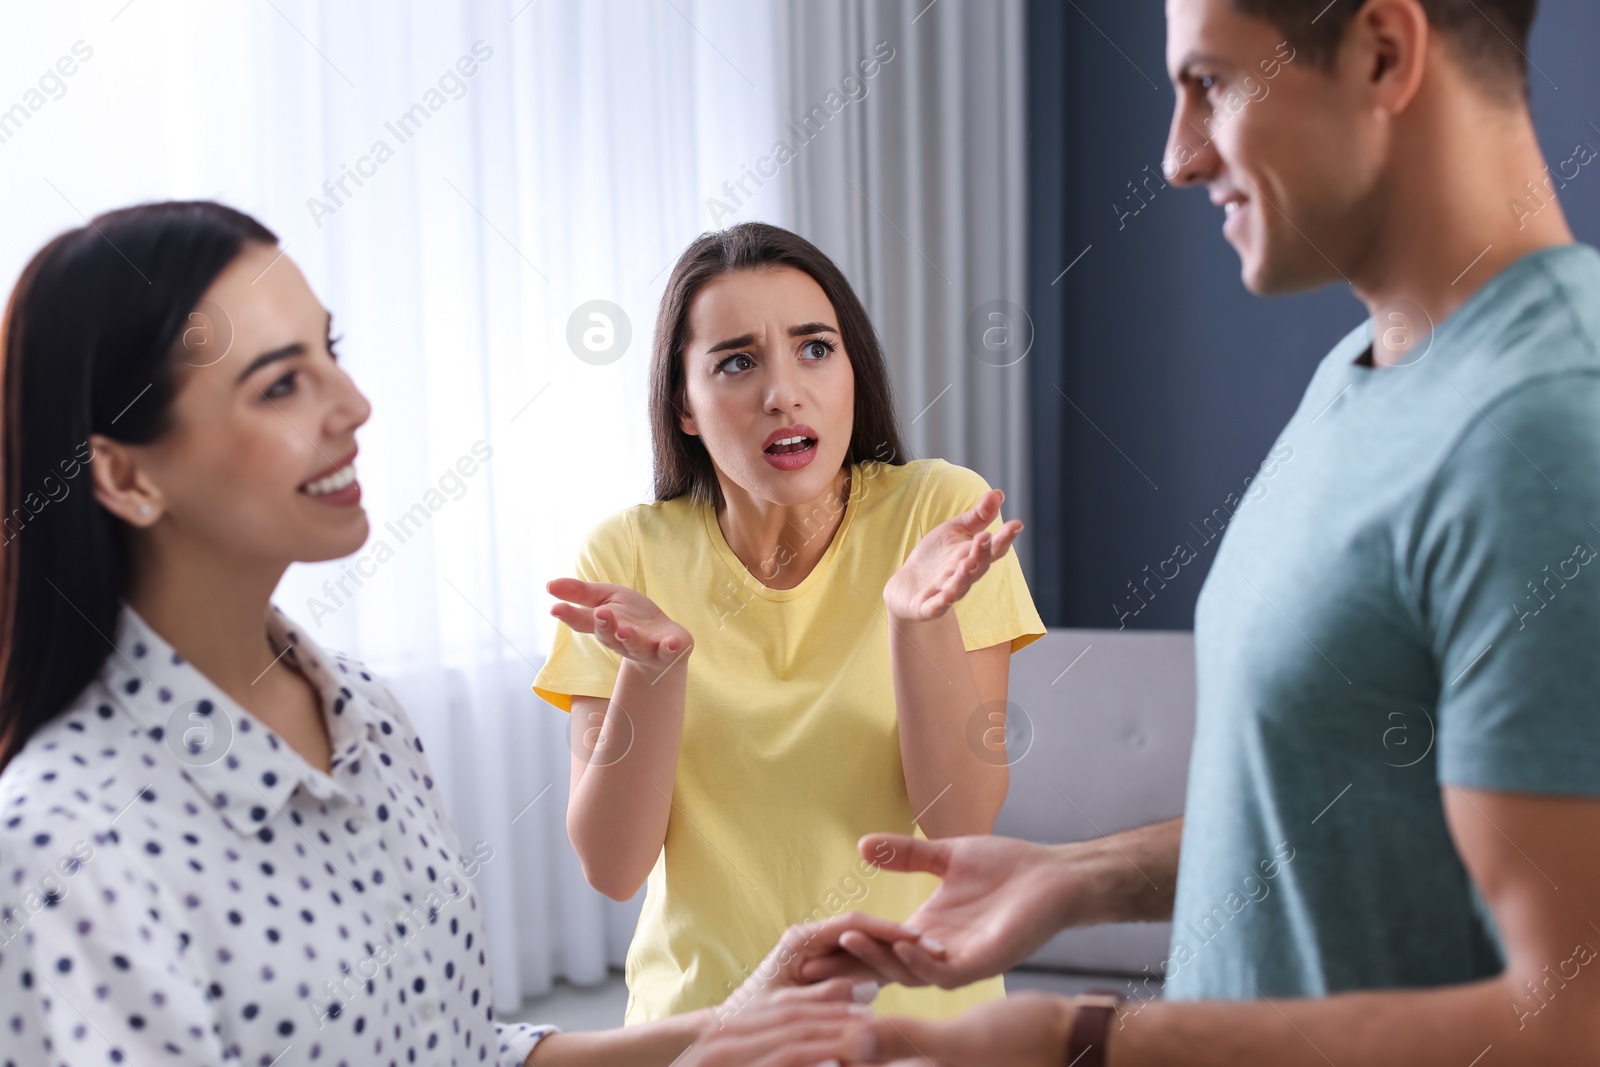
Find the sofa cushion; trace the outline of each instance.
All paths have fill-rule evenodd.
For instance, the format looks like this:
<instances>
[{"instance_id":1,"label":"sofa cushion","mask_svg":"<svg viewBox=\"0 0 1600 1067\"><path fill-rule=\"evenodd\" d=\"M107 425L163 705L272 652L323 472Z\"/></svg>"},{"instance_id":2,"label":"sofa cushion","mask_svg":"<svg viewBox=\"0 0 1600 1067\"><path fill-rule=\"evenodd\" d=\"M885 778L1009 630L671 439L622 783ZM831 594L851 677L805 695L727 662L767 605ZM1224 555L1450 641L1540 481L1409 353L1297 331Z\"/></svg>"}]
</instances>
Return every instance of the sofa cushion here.
<instances>
[{"instance_id":1,"label":"sofa cushion","mask_svg":"<svg viewBox=\"0 0 1600 1067\"><path fill-rule=\"evenodd\" d=\"M1012 785L994 832L1049 844L1083 840L1171 818L1182 814L1194 724L1195 682L1192 633L1184 632L1075 630L1056 629L1012 657L1006 735ZM1029 961L1029 965L1106 973L1158 973L1167 953L1170 923L1111 924L1062 932Z\"/></svg>"}]
</instances>

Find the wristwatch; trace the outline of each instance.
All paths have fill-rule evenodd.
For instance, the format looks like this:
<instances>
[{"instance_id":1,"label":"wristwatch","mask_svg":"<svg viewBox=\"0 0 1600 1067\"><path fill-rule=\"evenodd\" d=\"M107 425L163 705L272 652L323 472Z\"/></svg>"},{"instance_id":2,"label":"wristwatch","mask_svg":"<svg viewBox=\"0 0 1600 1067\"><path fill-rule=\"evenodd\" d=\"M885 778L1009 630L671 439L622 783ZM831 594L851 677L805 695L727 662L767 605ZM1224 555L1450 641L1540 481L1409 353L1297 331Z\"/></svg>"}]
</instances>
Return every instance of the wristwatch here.
<instances>
[{"instance_id":1,"label":"wristwatch","mask_svg":"<svg viewBox=\"0 0 1600 1067\"><path fill-rule=\"evenodd\" d=\"M1110 1024L1122 1000L1114 994L1094 991L1074 999L1075 1010L1066 1051L1066 1067L1105 1067Z\"/></svg>"}]
</instances>

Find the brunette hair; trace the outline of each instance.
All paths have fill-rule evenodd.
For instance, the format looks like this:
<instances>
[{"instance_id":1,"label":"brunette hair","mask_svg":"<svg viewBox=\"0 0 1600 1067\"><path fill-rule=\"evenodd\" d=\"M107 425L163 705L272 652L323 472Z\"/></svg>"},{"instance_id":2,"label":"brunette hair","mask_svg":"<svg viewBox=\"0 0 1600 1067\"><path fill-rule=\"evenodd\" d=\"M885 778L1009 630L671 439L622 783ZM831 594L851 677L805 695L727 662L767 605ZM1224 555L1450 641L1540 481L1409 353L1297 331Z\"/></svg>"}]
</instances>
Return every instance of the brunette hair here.
<instances>
[{"instance_id":1,"label":"brunette hair","mask_svg":"<svg viewBox=\"0 0 1600 1067\"><path fill-rule=\"evenodd\" d=\"M177 386L177 341L205 292L250 241L276 245L276 236L248 215L211 201L150 203L109 212L48 242L24 268L9 298L0 328L3 382L0 386L0 719L0 768L95 678L108 656L129 577L128 526L98 504L91 489L92 434L131 444L148 444L168 431Z\"/></svg>"},{"instance_id":2,"label":"brunette hair","mask_svg":"<svg viewBox=\"0 0 1600 1067\"><path fill-rule=\"evenodd\" d=\"M1491 94L1525 100L1528 93L1528 61L1526 55L1532 25L1537 14L1538 0L1419 0L1431 25L1449 41L1464 70L1481 81ZM1304 0L1232 0L1232 9L1241 14L1270 21L1284 34L1289 43L1318 67L1330 67L1347 30L1366 0L1337 0L1324 10L1320 3L1307 4Z\"/></svg>"}]
</instances>

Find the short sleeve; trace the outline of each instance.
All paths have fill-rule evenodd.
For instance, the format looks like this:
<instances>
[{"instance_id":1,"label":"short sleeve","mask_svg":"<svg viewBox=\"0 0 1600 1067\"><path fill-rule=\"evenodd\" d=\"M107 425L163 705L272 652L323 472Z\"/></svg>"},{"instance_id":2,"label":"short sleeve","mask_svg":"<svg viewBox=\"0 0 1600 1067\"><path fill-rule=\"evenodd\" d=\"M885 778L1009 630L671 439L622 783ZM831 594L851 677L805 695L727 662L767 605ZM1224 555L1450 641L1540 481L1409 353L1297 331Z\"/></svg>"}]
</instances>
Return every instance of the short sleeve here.
<instances>
[{"instance_id":1,"label":"short sleeve","mask_svg":"<svg viewBox=\"0 0 1600 1067\"><path fill-rule=\"evenodd\" d=\"M611 698L622 659L590 635L575 632L563 622L557 628L549 655L533 684L534 691L544 700L564 711L571 712L573 695ZM583 581L608 583L639 589L638 568L628 512L622 512L604 521L589 534L577 561L574 576Z\"/></svg>"},{"instance_id":2,"label":"short sleeve","mask_svg":"<svg viewBox=\"0 0 1600 1067\"><path fill-rule=\"evenodd\" d=\"M1600 376L1565 374L1535 381L1482 409L1425 492L1410 559L1401 566L1414 585L1417 607L1428 631L1438 672L1438 772L1442 784L1493 790L1581 796L1600 794L1600 528Z\"/></svg>"},{"instance_id":3,"label":"short sleeve","mask_svg":"<svg viewBox=\"0 0 1600 1067\"><path fill-rule=\"evenodd\" d=\"M0 840L0 930L0 1026L5 1032L4 1048L16 1051L20 1062L99 1066L107 1063L205 1065L236 1061L225 1052L208 992L192 963L189 934L172 925L183 910L109 832L74 842L69 834L39 834L31 841Z\"/></svg>"},{"instance_id":4,"label":"short sleeve","mask_svg":"<svg viewBox=\"0 0 1600 1067\"><path fill-rule=\"evenodd\" d=\"M1016 552L1011 551L993 566L954 607L967 651L1009 642L1013 654L1044 635L1045 629L1030 594ZM940 524L971 508L991 488L982 476L971 470L937 460L930 468L917 511L920 537ZM989 528L997 529L1006 521L1003 512Z\"/></svg>"}]
</instances>

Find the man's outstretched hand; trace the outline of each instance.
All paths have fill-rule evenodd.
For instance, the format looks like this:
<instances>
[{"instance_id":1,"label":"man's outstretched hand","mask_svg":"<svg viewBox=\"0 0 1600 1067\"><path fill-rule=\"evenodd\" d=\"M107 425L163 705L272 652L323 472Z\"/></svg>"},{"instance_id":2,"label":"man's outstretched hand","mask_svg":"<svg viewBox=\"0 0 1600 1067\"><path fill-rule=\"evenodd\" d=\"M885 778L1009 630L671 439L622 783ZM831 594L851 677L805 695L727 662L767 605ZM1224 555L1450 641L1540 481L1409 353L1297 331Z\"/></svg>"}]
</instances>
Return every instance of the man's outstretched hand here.
<instances>
[{"instance_id":1,"label":"man's outstretched hand","mask_svg":"<svg viewBox=\"0 0 1600 1067\"><path fill-rule=\"evenodd\" d=\"M838 976L866 976L910 986L935 985L949 989L1003 973L1033 953L1062 927L1073 923L1086 894L1084 877L1071 870L1052 848L1005 837L971 836L929 841L899 835L875 834L861 839L860 854L886 871L931 873L942 879L941 885L902 926L919 934L918 938L879 939L862 930L848 930L837 935L840 951L805 961L800 974L810 982Z\"/></svg>"}]
</instances>

